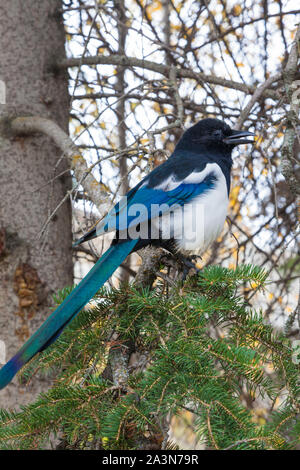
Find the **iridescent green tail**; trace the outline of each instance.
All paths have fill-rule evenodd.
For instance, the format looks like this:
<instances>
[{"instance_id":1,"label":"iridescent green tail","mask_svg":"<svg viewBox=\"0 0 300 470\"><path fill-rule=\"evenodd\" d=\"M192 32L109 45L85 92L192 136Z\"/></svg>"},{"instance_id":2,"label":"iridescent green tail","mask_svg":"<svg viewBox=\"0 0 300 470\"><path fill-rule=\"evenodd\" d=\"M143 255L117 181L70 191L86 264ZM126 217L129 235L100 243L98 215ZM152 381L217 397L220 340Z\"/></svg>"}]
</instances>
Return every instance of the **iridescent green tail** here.
<instances>
[{"instance_id":1,"label":"iridescent green tail","mask_svg":"<svg viewBox=\"0 0 300 470\"><path fill-rule=\"evenodd\" d=\"M63 302L31 337L16 354L13 358L4 365L0 371L0 389L4 388L12 379L19 370L39 352L45 349L56 340L66 326L82 309L103 285L124 260L132 250L136 244L138 240L129 240L118 244L111 246L84 278Z\"/></svg>"}]
</instances>

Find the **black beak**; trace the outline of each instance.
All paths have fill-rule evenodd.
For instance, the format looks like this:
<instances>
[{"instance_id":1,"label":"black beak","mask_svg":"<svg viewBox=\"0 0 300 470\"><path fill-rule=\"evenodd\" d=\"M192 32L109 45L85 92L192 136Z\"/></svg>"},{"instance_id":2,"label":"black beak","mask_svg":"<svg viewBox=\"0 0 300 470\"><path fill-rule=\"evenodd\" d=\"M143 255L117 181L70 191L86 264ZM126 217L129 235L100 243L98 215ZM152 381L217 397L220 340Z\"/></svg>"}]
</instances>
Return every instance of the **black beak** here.
<instances>
[{"instance_id":1,"label":"black beak","mask_svg":"<svg viewBox=\"0 0 300 470\"><path fill-rule=\"evenodd\" d=\"M232 134L229 136L223 139L223 142L229 145L237 145L241 144L254 143L254 140L247 139L246 137L253 136L255 136L255 134L251 132L248 131L232 130Z\"/></svg>"}]
</instances>

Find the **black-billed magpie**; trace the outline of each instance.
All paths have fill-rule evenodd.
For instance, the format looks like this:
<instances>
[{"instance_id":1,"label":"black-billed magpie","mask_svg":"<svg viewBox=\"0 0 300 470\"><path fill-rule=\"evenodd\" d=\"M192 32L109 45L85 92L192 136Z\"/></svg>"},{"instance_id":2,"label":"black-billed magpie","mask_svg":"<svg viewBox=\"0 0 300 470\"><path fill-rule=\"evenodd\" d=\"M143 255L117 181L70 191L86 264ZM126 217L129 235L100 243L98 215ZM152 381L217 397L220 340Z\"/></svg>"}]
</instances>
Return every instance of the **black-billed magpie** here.
<instances>
[{"instance_id":1,"label":"black-billed magpie","mask_svg":"<svg viewBox=\"0 0 300 470\"><path fill-rule=\"evenodd\" d=\"M156 168L122 198L102 220L75 244L81 243L108 232L115 231L115 236L111 246L85 277L7 364L0 371L0 389L6 386L21 367L40 351L44 350L55 341L65 327L78 313L120 265L129 254L147 245L161 246L173 253L178 252L184 255L201 255L221 233L226 217L230 187L230 175L232 164L232 149L239 144L254 143L249 137L255 135L251 132L233 130L221 120L206 118L185 131L168 160Z\"/></svg>"}]
</instances>

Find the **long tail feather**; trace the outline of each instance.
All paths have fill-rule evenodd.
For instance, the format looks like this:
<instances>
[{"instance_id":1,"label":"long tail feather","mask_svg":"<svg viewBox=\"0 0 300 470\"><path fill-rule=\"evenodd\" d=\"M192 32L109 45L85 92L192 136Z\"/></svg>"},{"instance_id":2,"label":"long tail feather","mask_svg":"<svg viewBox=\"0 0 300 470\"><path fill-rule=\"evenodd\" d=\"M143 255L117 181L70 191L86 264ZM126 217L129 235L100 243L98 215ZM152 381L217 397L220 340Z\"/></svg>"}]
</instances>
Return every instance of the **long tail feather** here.
<instances>
[{"instance_id":1,"label":"long tail feather","mask_svg":"<svg viewBox=\"0 0 300 470\"><path fill-rule=\"evenodd\" d=\"M31 337L16 354L16 355L5 364L0 371L0 389L4 388L21 368L39 352L43 350L56 340L65 327L80 311L96 293L99 289L108 279L124 260L132 250L136 244L138 240L129 240L124 242L110 247L84 278L63 302Z\"/></svg>"},{"instance_id":2,"label":"long tail feather","mask_svg":"<svg viewBox=\"0 0 300 470\"><path fill-rule=\"evenodd\" d=\"M75 247L81 244L82 243L90 240L97 237L96 225L93 227L86 233L80 238L73 243L73 247Z\"/></svg>"}]
</instances>

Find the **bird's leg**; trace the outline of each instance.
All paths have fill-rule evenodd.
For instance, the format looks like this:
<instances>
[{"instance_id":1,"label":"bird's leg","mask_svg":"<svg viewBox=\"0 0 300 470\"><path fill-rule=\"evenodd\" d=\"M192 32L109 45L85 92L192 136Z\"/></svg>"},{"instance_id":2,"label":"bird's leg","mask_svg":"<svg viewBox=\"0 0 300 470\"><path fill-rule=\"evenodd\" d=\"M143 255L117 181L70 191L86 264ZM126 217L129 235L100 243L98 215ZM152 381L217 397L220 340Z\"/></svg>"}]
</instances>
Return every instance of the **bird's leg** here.
<instances>
[{"instance_id":1,"label":"bird's leg","mask_svg":"<svg viewBox=\"0 0 300 470\"><path fill-rule=\"evenodd\" d=\"M196 255L186 256L182 255L182 254L177 252L175 255L177 261L182 267L182 281L185 281L188 275L191 270L195 271L196 274L201 270L195 266L195 261L197 257Z\"/></svg>"},{"instance_id":2,"label":"bird's leg","mask_svg":"<svg viewBox=\"0 0 300 470\"><path fill-rule=\"evenodd\" d=\"M195 260L199 257L196 255L186 256L179 252L174 250L168 249L169 253L166 253L162 259L162 261L165 265L169 269L175 270L175 272L182 272L182 281L185 281L190 271L193 270L196 274L200 271L195 265Z\"/></svg>"},{"instance_id":3,"label":"bird's leg","mask_svg":"<svg viewBox=\"0 0 300 470\"><path fill-rule=\"evenodd\" d=\"M191 270L195 271L195 275L196 274L200 271L199 268L197 268L191 257L184 257L182 261L183 263L184 268L183 271L182 281L185 281L188 275Z\"/></svg>"}]
</instances>

